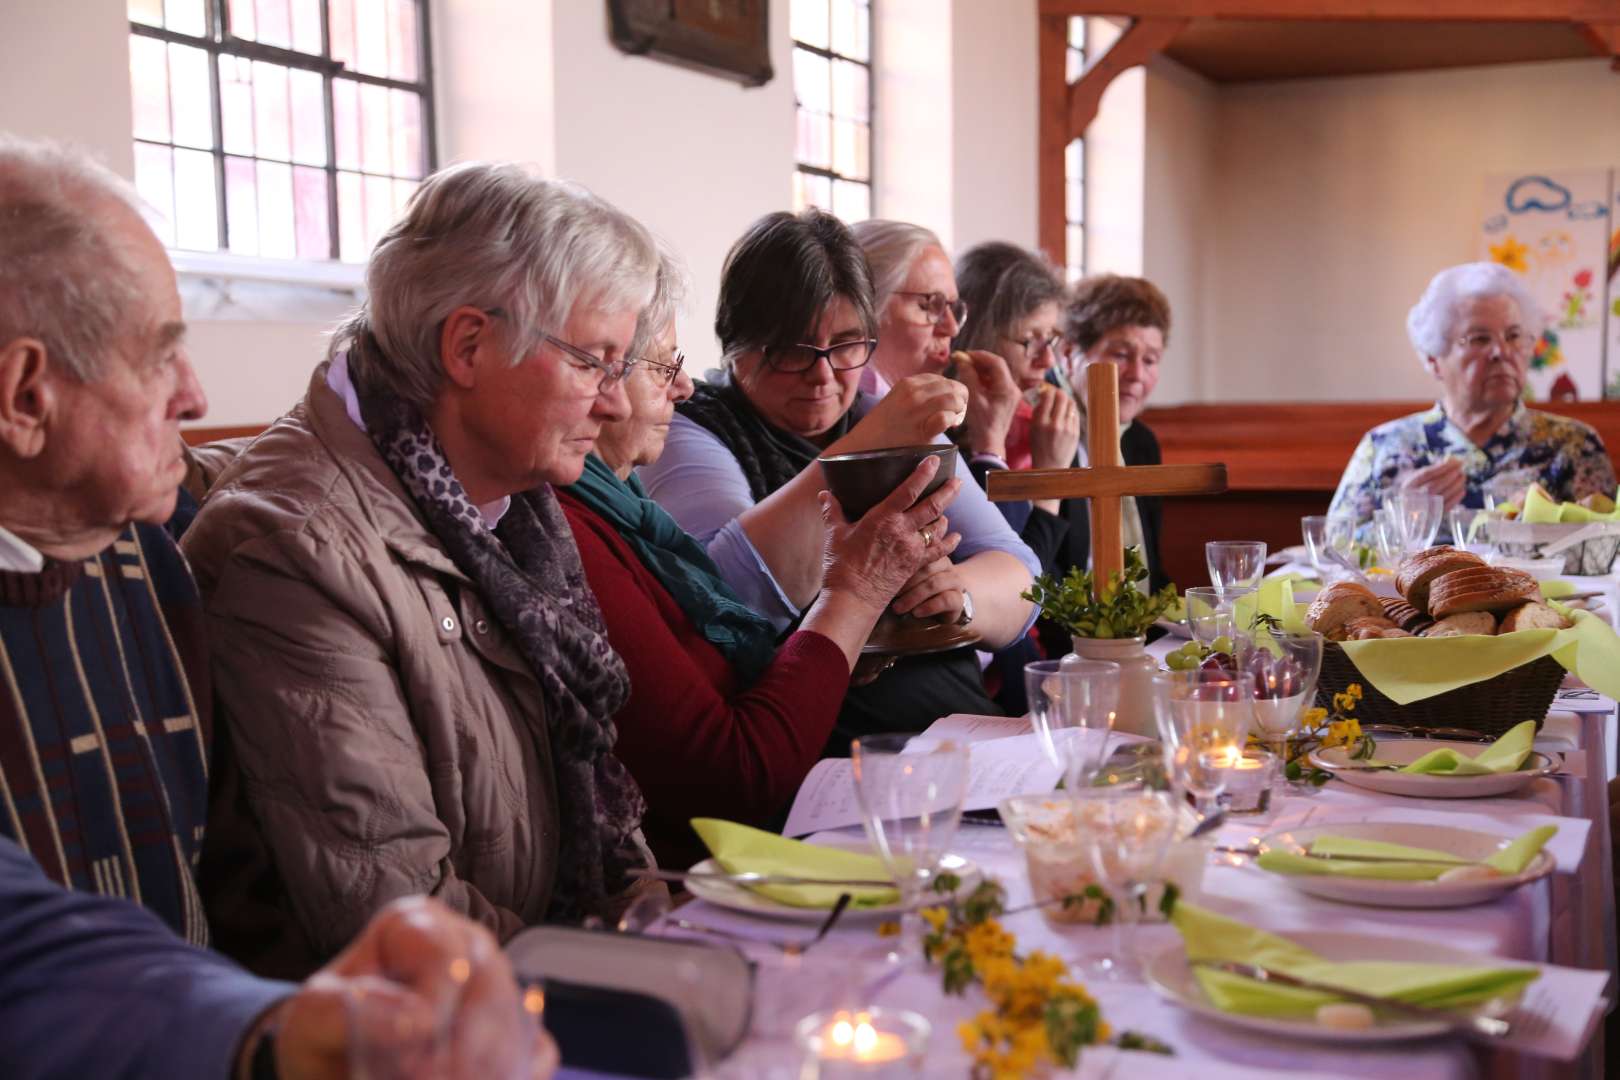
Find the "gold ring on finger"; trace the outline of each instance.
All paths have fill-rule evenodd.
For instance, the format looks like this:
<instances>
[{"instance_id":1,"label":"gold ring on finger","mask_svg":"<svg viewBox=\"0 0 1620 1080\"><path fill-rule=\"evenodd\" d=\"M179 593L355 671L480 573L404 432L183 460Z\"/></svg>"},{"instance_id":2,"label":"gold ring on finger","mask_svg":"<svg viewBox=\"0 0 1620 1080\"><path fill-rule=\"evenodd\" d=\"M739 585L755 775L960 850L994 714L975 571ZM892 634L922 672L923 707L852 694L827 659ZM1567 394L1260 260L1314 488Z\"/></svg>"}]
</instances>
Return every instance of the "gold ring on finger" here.
<instances>
[{"instance_id":1,"label":"gold ring on finger","mask_svg":"<svg viewBox=\"0 0 1620 1080\"><path fill-rule=\"evenodd\" d=\"M925 546L932 545L934 537L931 526L924 526L919 531L924 541Z\"/></svg>"}]
</instances>

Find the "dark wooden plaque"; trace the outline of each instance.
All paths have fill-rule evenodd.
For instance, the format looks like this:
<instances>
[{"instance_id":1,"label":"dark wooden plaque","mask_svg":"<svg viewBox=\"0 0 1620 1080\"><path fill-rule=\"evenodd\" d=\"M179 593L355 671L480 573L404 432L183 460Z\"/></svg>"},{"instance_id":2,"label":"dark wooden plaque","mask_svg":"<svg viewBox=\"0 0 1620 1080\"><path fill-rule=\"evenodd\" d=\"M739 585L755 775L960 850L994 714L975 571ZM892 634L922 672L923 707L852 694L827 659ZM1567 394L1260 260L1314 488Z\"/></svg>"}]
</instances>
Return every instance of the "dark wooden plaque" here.
<instances>
[{"instance_id":1,"label":"dark wooden plaque","mask_svg":"<svg viewBox=\"0 0 1620 1080\"><path fill-rule=\"evenodd\" d=\"M646 55L725 76L749 86L762 86L774 76L769 54L768 0L607 0L611 39L618 48L633 55Z\"/></svg>"}]
</instances>

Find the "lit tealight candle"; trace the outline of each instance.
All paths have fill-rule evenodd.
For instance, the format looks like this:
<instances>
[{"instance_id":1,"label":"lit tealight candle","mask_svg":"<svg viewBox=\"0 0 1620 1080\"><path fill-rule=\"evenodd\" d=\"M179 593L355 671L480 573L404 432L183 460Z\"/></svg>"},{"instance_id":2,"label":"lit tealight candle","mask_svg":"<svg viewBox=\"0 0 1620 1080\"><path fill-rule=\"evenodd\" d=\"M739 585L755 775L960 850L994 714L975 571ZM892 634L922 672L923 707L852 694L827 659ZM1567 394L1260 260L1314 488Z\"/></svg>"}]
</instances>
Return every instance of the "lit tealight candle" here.
<instances>
[{"instance_id":1,"label":"lit tealight candle","mask_svg":"<svg viewBox=\"0 0 1620 1080\"><path fill-rule=\"evenodd\" d=\"M871 1078L907 1075L915 1072L929 1031L928 1022L914 1013L879 1009L814 1014L798 1024L799 1041L807 1053L801 1076L830 1080L837 1077Z\"/></svg>"}]
</instances>

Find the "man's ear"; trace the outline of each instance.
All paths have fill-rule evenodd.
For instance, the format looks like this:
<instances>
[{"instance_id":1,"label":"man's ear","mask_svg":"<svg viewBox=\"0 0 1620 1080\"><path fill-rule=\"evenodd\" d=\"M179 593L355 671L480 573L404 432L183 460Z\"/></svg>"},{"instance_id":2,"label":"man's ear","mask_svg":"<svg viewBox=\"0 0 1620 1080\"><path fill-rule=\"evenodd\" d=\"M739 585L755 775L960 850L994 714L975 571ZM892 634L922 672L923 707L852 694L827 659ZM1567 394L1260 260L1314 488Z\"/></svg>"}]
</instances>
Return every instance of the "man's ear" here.
<instances>
[{"instance_id":1,"label":"man's ear","mask_svg":"<svg viewBox=\"0 0 1620 1080\"><path fill-rule=\"evenodd\" d=\"M47 429L58 400L56 389L48 375L47 348L38 339L22 337L0 345L0 444L19 458L30 459L39 455L45 447Z\"/></svg>"},{"instance_id":2,"label":"man's ear","mask_svg":"<svg viewBox=\"0 0 1620 1080\"><path fill-rule=\"evenodd\" d=\"M455 385L463 389L472 389L476 384L482 345L487 347L492 329L493 316L471 305L455 308L445 320L440 339L440 358L447 378Z\"/></svg>"}]
</instances>

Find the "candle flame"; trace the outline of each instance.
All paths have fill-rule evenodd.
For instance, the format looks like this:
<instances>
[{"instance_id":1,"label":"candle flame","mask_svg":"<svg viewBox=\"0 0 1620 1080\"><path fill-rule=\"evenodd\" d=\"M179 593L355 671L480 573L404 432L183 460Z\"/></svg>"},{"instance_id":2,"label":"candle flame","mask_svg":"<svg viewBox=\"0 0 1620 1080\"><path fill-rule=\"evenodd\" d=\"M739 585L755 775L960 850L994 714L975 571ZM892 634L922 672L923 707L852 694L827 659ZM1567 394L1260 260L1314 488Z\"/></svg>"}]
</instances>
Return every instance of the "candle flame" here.
<instances>
[{"instance_id":1,"label":"candle flame","mask_svg":"<svg viewBox=\"0 0 1620 1080\"><path fill-rule=\"evenodd\" d=\"M831 1032L831 1039L834 1044L841 1047L849 1047L854 1040L855 1029L849 1020L840 1018L835 1023Z\"/></svg>"}]
</instances>

